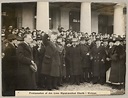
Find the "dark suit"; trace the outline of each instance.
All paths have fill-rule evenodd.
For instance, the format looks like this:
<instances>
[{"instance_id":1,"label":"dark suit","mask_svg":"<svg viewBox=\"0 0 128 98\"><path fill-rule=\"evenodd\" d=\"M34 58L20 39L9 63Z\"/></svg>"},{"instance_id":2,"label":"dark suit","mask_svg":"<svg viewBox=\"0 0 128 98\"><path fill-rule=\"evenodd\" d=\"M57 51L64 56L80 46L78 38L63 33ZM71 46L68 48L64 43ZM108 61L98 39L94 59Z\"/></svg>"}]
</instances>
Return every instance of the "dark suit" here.
<instances>
[{"instance_id":1,"label":"dark suit","mask_svg":"<svg viewBox=\"0 0 128 98\"><path fill-rule=\"evenodd\" d=\"M18 73L18 89L23 89L23 90L27 89L31 90L29 89L34 89L36 88L35 75L35 71L34 73L30 67L31 63L32 65L31 60L33 60L33 55L32 50L30 46L23 42L24 43L19 44L17 51L18 63L18 71L17 69Z\"/></svg>"},{"instance_id":2,"label":"dark suit","mask_svg":"<svg viewBox=\"0 0 128 98\"><path fill-rule=\"evenodd\" d=\"M3 95L14 95L14 91L16 87L15 82L16 84L16 77L17 63L16 51L16 47L13 45L9 43L7 47L6 47L4 52L5 54L5 55L2 61L2 74L3 78L2 76L3 81L2 85L4 85L2 89L3 91Z\"/></svg>"}]
</instances>

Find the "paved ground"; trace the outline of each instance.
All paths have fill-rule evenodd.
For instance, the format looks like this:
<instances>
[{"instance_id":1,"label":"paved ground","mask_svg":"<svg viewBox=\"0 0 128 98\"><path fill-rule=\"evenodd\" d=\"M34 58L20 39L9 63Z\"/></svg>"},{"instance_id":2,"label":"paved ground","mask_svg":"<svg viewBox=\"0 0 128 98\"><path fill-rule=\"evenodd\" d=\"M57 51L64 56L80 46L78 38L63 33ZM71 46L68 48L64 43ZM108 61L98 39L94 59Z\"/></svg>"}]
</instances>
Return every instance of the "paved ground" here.
<instances>
[{"instance_id":1,"label":"paved ground","mask_svg":"<svg viewBox=\"0 0 128 98\"><path fill-rule=\"evenodd\" d=\"M106 85L94 84L96 85L89 83L82 83L79 85L74 85L64 84L63 87L59 87L59 90L57 91L110 91L112 95L113 94L124 94L124 90L121 90L113 89L109 86L105 84Z\"/></svg>"}]
</instances>

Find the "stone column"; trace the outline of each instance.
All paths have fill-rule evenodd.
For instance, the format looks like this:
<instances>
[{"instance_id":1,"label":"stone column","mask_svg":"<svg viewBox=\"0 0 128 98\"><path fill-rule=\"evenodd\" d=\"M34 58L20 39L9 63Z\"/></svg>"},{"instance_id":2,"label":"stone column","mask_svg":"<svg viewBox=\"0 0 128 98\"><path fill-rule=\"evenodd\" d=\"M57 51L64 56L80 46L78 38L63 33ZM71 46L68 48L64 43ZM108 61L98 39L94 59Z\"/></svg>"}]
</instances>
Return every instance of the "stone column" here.
<instances>
[{"instance_id":1,"label":"stone column","mask_svg":"<svg viewBox=\"0 0 128 98\"><path fill-rule=\"evenodd\" d=\"M37 11L36 24L36 28L37 30L41 30L47 32L49 29L49 2L37 2Z\"/></svg>"},{"instance_id":2,"label":"stone column","mask_svg":"<svg viewBox=\"0 0 128 98\"><path fill-rule=\"evenodd\" d=\"M81 5L81 10L80 23L80 31L83 32L88 32L86 33L91 34L91 3L86 2L82 2Z\"/></svg>"},{"instance_id":3,"label":"stone column","mask_svg":"<svg viewBox=\"0 0 128 98\"><path fill-rule=\"evenodd\" d=\"M125 33L125 25L123 12L124 4L117 4L116 6L115 4L114 13L114 34L119 35L124 35Z\"/></svg>"},{"instance_id":4,"label":"stone column","mask_svg":"<svg viewBox=\"0 0 128 98\"><path fill-rule=\"evenodd\" d=\"M66 8L61 8L61 17L60 22L61 20L61 26L64 27L65 30L68 30L69 28L69 13L70 9Z\"/></svg>"},{"instance_id":5,"label":"stone column","mask_svg":"<svg viewBox=\"0 0 128 98\"><path fill-rule=\"evenodd\" d=\"M60 10L58 9L54 9L53 20L53 29L58 29L58 27L60 24Z\"/></svg>"},{"instance_id":6,"label":"stone column","mask_svg":"<svg viewBox=\"0 0 128 98\"><path fill-rule=\"evenodd\" d=\"M30 4L23 4L22 9L22 27L29 27L32 31L34 28L34 7Z\"/></svg>"}]
</instances>

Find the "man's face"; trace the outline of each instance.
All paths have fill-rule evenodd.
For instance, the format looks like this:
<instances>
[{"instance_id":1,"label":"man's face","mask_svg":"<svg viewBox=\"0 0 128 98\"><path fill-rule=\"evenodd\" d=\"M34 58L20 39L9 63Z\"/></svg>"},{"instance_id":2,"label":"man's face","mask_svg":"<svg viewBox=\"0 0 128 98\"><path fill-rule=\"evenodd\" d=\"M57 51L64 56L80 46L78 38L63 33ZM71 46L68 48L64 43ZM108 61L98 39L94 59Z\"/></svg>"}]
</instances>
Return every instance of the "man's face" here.
<instances>
[{"instance_id":1,"label":"man's face","mask_svg":"<svg viewBox=\"0 0 128 98\"><path fill-rule=\"evenodd\" d=\"M117 41L116 40L115 45L119 46L117 45L120 45L120 41Z\"/></svg>"},{"instance_id":2,"label":"man's face","mask_svg":"<svg viewBox=\"0 0 128 98\"><path fill-rule=\"evenodd\" d=\"M28 34L24 40L28 43L31 44L32 40L33 42L32 35L30 34Z\"/></svg>"},{"instance_id":3,"label":"man's face","mask_svg":"<svg viewBox=\"0 0 128 98\"><path fill-rule=\"evenodd\" d=\"M81 40L80 42L81 44L85 44L85 40Z\"/></svg>"},{"instance_id":4,"label":"man's face","mask_svg":"<svg viewBox=\"0 0 128 98\"><path fill-rule=\"evenodd\" d=\"M13 40L13 44L18 45L18 41L17 40Z\"/></svg>"},{"instance_id":5,"label":"man's face","mask_svg":"<svg viewBox=\"0 0 128 98\"><path fill-rule=\"evenodd\" d=\"M42 44L42 40L37 40L37 44L40 45Z\"/></svg>"},{"instance_id":6,"label":"man's face","mask_svg":"<svg viewBox=\"0 0 128 98\"><path fill-rule=\"evenodd\" d=\"M109 46L113 46L114 43L113 42L109 42Z\"/></svg>"},{"instance_id":7,"label":"man's face","mask_svg":"<svg viewBox=\"0 0 128 98\"><path fill-rule=\"evenodd\" d=\"M50 37L50 40L54 42L56 41L57 37L57 35L53 35L53 33Z\"/></svg>"},{"instance_id":8,"label":"man's face","mask_svg":"<svg viewBox=\"0 0 128 98\"><path fill-rule=\"evenodd\" d=\"M96 41L96 45L99 46L100 46L101 42L102 41L97 40L99 41Z\"/></svg>"},{"instance_id":9,"label":"man's face","mask_svg":"<svg viewBox=\"0 0 128 98\"><path fill-rule=\"evenodd\" d=\"M107 46L108 44L108 42L106 41L102 43L105 45L103 46Z\"/></svg>"}]
</instances>

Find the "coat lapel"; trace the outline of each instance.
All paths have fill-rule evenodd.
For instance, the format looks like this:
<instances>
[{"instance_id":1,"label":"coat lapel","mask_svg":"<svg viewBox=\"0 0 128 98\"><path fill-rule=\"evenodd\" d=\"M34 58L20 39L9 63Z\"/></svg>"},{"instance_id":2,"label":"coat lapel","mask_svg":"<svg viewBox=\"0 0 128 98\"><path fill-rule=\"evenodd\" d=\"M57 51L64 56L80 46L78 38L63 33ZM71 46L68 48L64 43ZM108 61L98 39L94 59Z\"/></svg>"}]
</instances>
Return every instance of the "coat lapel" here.
<instances>
[{"instance_id":1,"label":"coat lapel","mask_svg":"<svg viewBox=\"0 0 128 98\"><path fill-rule=\"evenodd\" d=\"M25 43L23 43L24 49L30 52L31 54L32 52L31 46L30 48L26 43Z\"/></svg>"}]
</instances>

